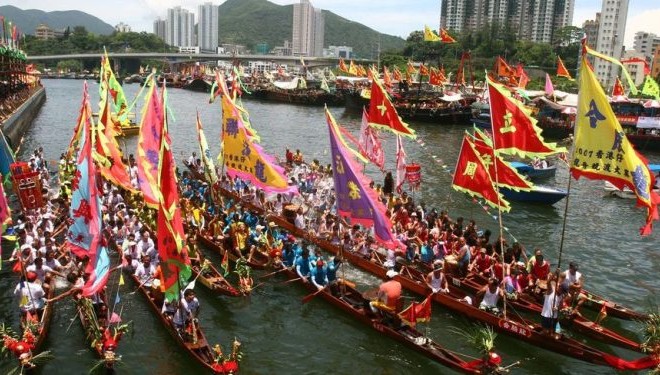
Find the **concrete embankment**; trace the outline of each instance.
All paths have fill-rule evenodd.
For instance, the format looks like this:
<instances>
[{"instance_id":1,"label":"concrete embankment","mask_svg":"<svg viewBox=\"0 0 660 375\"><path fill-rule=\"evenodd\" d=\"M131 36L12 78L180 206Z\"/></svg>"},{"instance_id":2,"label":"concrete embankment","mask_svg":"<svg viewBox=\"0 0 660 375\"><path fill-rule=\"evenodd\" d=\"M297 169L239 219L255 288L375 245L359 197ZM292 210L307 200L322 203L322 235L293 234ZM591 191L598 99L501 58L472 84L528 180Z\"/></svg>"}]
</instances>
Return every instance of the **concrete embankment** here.
<instances>
[{"instance_id":1,"label":"concrete embankment","mask_svg":"<svg viewBox=\"0 0 660 375\"><path fill-rule=\"evenodd\" d=\"M42 106L46 99L46 93L45 88L41 87L34 92L28 100L27 100L10 115L0 126L5 136L7 137L9 145L15 150L20 144L23 136L38 114Z\"/></svg>"}]
</instances>

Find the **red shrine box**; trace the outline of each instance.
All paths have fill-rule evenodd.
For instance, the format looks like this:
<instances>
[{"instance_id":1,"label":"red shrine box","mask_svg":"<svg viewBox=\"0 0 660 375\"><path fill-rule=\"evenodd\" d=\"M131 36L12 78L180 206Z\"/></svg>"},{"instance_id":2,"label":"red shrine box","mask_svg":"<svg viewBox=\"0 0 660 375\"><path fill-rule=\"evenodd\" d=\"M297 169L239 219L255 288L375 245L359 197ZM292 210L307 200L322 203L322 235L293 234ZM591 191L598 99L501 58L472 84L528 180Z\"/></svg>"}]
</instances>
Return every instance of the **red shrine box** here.
<instances>
[{"instance_id":1,"label":"red shrine box","mask_svg":"<svg viewBox=\"0 0 660 375\"><path fill-rule=\"evenodd\" d=\"M44 206L40 173L32 170L26 162L18 162L10 164L12 182L14 190L19 199L23 211L40 208Z\"/></svg>"}]
</instances>

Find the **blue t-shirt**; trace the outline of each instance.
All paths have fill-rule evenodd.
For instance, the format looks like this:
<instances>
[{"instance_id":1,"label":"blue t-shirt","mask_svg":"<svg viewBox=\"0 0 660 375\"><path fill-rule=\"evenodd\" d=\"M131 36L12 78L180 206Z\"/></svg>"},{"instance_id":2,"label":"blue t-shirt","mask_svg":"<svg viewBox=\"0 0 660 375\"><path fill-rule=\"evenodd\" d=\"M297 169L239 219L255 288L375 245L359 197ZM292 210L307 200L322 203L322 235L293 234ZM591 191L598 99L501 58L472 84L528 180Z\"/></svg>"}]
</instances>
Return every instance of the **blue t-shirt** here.
<instances>
[{"instance_id":1,"label":"blue t-shirt","mask_svg":"<svg viewBox=\"0 0 660 375\"><path fill-rule=\"evenodd\" d=\"M305 258L301 256L298 256L295 261L296 269L303 276L308 276L310 273L310 267L309 258Z\"/></svg>"},{"instance_id":2,"label":"blue t-shirt","mask_svg":"<svg viewBox=\"0 0 660 375\"><path fill-rule=\"evenodd\" d=\"M322 286L326 285L327 280L326 275L327 277L327 273L325 267L313 267L310 272L311 272L311 277L314 281L317 284Z\"/></svg>"}]
</instances>

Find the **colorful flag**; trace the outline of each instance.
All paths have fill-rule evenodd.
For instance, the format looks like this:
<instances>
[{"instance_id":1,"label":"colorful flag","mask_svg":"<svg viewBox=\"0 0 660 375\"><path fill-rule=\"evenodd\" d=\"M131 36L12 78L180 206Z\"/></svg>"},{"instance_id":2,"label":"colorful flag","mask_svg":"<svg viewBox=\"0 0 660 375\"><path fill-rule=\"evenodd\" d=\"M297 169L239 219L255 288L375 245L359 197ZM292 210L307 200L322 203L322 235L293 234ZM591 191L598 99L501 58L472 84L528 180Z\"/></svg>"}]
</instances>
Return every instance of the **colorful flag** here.
<instances>
[{"instance_id":1,"label":"colorful flag","mask_svg":"<svg viewBox=\"0 0 660 375\"><path fill-rule=\"evenodd\" d=\"M431 307L432 303L431 299L432 295L429 295L426 299L419 303L414 301L409 305L409 307L399 313L399 317L405 322L414 328L417 323L422 322L426 322L430 321L431 317Z\"/></svg>"},{"instance_id":2,"label":"colorful flag","mask_svg":"<svg viewBox=\"0 0 660 375\"><path fill-rule=\"evenodd\" d=\"M420 63L419 72L420 76L428 76L429 74L429 69L422 63L421 65Z\"/></svg>"},{"instance_id":3,"label":"colorful flag","mask_svg":"<svg viewBox=\"0 0 660 375\"><path fill-rule=\"evenodd\" d=\"M332 162L337 211L339 215L350 218L351 224L359 224L368 227L373 226L375 241L387 248L397 248L399 244L391 230L392 225L386 214L386 207L381 203L375 190L368 188L368 180L362 173L360 166L352 160L348 148L339 131L339 126L326 108L325 113L329 131Z\"/></svg>"},{"instance_id":4,"label":"colorful flag","mask_svg":"<svg viewBox=\"0 0 660 375\"><path fill-rule=\"evenodd\" d=\"M121 286L125 284L124 277L123 279L123 274L121 271L120 274L118 285Z\"/></svg>"},{"instance_id":5,"label":"colorful flag","mask_svg":"<svg viewBox=\"0 0 660 375\"><path fill-rule=\"evenodd\" d=\"M393 70L393 79L400 82L401 80L402 82L402 77L401 72L398 67L395 66Z\"/></svg>"},{"instance_id":6,"label":"colorful flag","mask_svg":"<svg viewBox=\"0 0 660 375\"><path fill-rule=\"evenodd\" d=\"M359 141L360 149L361 153L382 171L384 170L385 157L381 141L378 137L376 130L369 126L368 114L364 108L363 113L360 132Z\"/></svg>"},{"instance_id":7,"label":"colorful flag","mask_svg":"<svg viewBox=\"0 0 660 375\"><path fill-rule=\"evenodd\" d=\"M406 69L407 74L411 76L417 73L417 71L414 66L412 62L412 61L409 60L407 64L407 71Z\"/></svg>"},{"instance_id":8,"label":"colorful flag","mask_svg":"<svg viewBox=\"0 0 660 375\"><path fill-rule=\"evenodd\" d=\"M161 98L158 94L157 85L155 80L152 76L150 90L146 95L147 101L144 105L138 140L137 158L138 176L139 185L144 197L145 203L152 208L157 208L159 200L158 178L159 158L162 139L162 135L165 119L165 109Z\"/></svg>"},{"instance_id":9,"label":"colorful flag","mask_svg":"<svg viewBox=\"0 0 660 375\"><path fill-rule=\"evenodd\" d=\"M658 219L657 205L660 201L660 197L653 191L655 178L649 170L646 159L635 151L626 136L610 105L604 92L591 69L587 67L585 54L581 65L579 77L580 81L578 97L578 112L576 118L576 125L573 160L571 164L572 175L576 178L584 176L590 179L604 180L608 181L620 189L627 187L637 195L637 205L647 207L646 224L639 230L643 236L651 233L653 221Z\"/></svg>"},{"instance_id":10,"label":"colorful flag","mask_svg":"<svg viewBox=\"0 0 660 375\"><path fill-rule=\"evenodd\" d=\"M15 156L14 152L7 142L7 139L4 134L0 128L0 173L3 178L0 183L5 183L11 180L11 164L15 162Z\"/></svg>"},{"instance_id":11,"label":"colorful flag","mask_svg":"<svg viewBox=\"0 0 660 375\"><path fill-rule=\"evenodd\" d=\"M613 85L612 92L612 97L620 96L624 96L625 94L624 88L621 81L620 81L619 77L616 77Z\"/></svg>"},{"instance_id":12,"label":"colorful flag","mask_svg":"<svg viewBox=\"0 0 660 375\"><path fill-rule=\"evenodd\" d=\"M383 66L383 81L385 86L389 89L391 89L392 85L392 78L388 69L386 66Z\"/></svg>"},{"instance_id":13,"label":"colorful flag","mask_svg":"<svg viewBox=\"0 0 660 375\"><path fill-rule=\"evenodd\" d=\"M586 38L583 41L583 49L586 53L607 61L616 65L620 67L630 89L632 94L637 94L638 91L633 80L625 66L619 60L615 58L598 52L589 48L586 44Z\"/></svg>"},{"instance_id":14,"label":"colorful flag","mask_svg":"<svg viewBox=\"0 0 660 375\"><path fill-rule=\"evenodd\" d=\"M377 127L385 128L397 134L404 135L414 139L416 137L414 132L399 116L387 93L377 80L372 80L371 95L369 109L369 117L370 125Z\"/></svg>"},{"instance_id":15,"label":"colorful flag","mask_svg":"<svg viewBox=\"0 0 660 375\"><path fill-rule=\"evenodd\" d=\"M229 256L228 258L229 251L227 250L225 250L223 257L221 261L220 267L223 271L223 276L227 277L226 276L230 273L229 269L230 265L229 264Z\"/></svg>"},{"instance_id":16,"label":"colorful flag","mask_svg":"<svg viewBox=\"0 0 660 375\"><path fill-rule=\"evenodd\" d=\"M557 70L556 74L557 76L564 77L572 81L574 80L571 76L569 72L566 68L563 62L559 56L557 58Z\"/></svg>"},{"instance_id":17,"label":"colorful flag","mask_svg":"<svg viewBox=\"0 0 660 375\"><path fill-rule=\"evenodd\" d=\"M328 93L332 92L331 91L327 81L325 77L322 77L321 83L320 85L320 89Z\"/></svg>"},{"instance_id":18,"label":"colorful flag","mask_svg":"<svg viewBox=\"0 0 660 375\"><path fill-rule=\"evenodd\" d=\"M274 158L266 154L260 146L256 144L246 130L240 110L227 93L226 86L222 77L218 83L223 91L222 102L223 129L222 133L223 145L223 158L229 175L249 181L259 188L270 193L297 193L297 186L289 186L283 168L276 164Z\"/></svg>"},{"instance_id":19,"label":"colorful flag","mask_svg":"<svg viewBox=\"0 0 660 375\"><path fill-rule=\"evenodd\" d=\"M518 85L519 88L525 89L529 81L529 78L524 69L522 64L518 64L517 67L517 74L519 78Z\"/></svg>"},{"instance_id":20,"label":"colorful flag","mask_svg":"<svg viewBox=\"0 0 660 375\"><path fill-rule=\"evenodd\" d=\"M502 211L507 212L510 210L509 204L496 189L487 168L485 167L481 158L469 140L467 136L465 136L462 144L453 178L452 185L454 189L468 194L473 197L479 197L485 200L487 204L496 208L499 206Z\"/></svg>"},{"instance_id":21,"label":"colorful flag","mask_svg":"<svg viewBox=\"0 0 660 375\"><path fill-rule=\"evenodd\" d=\"M401 137L397 135L396 161L396 190L400 195L403 191L403 185L405 181L406 163L406 155Z\"/></svg>"},{"instance_id":22,"label":"colorful flag","mask_svg":"<svg viewBox=\"0 0 660 375\"><path fill-rule=\"evenodd\" d=\"M349 66L348 73L354 75L358 75L358 71L356 66L352 59L349 64Z\"/></svg>"},{"instance_id":23,"label":"colorful flag","mask_svg":"<svg viewBox=\"0 0 660 375\"><path fill-rule=\"evenodd\" d=\"M171 144L166 121L162 128L159 155L158 178L160 191L158 204L157 225L157 248L161 260L160 265L162 273L163 288L167 299L171 301L180 297L180 285L185 285L191 274L190 261L184 242L185 237L179 204L179 195L177 189L177 180L175 172L175 164L171 149ZM167 106L164 101L163 107ZM223 94L223 98L228 96Z\"/></svg>"},{"instance_id":24,"label":"colorful flag","mask_svg":"<svg viewBox=\"0 0 660 375\"><path fill-rule=\"evenodd\" d=\"M541 129L536 126L537 120L531 117L530 111L519 101L511 97L510 91L500 84L494 83L487 77L490 102L492 128L493 130L494 148L498 153L517 154L522 157L535 156L545 156L566 151L564 147L558 148L555 143L546 143L541 136Z\"/></svg>"},{"instance_id":25,"label":"colorful flag","mask_svg":"<svg viewBox=\"0 0 660 375\"><path fill-rule=\"evenodd\" d=\"M644 83L642 88L641 91L642 94L652 96L657 100L660 100L660 88L656 80L651 77L651 76L646 74Z\"/></svg>"},{"instance_id":26,"label":"colorful flag","mask_svg":"<svg viewBox=\"0 0 660 375\"><path fill-rule=\"evenodd\" d=\"M446 29L442 28L440 30L440 38L442 43L456 43L456 41L454 38L450 36Z\"/></svg>"},{"instance_id":27,"label":"colorful flag","mask_svg":"<svg viewBox=\"0 0 660 375\"><path fill-rule=\"evenodd\" d=\"M210 185L214 185L218 179L213 161L211 154L203 129L200 117L197 111L196 126L197 124L198 139L200 150L200 155L202 163L204 170L204 174L206 181L208 181Z\"/></svg>"},{"instance_id":28,"label":"colorful flag","mask_svg":"<svg viewBox=\"0 0 660 375\"><path fill-rule=\"evenodd\" d=\"M492 146L487 143L479 136L475 134L474 141L468 140L479 155L485 167L495 183L501 187L506 187L518 191L530 191L533 185L528 181L512 167L499 156L494 153Z\"/></svg>"},{"instance_id":29,"label":"colorful flag","mask_svg":"<svg viewBox=\"0 0 660 375\"><path fill-rule=\"evenodd\" d=\"M104 55L101 61L101 75L107 83L107 88L113 100L114 106L114 110L120 122L127 121L127 102L121 85L114 74L112 70L109 58L107 52L104 48ZM101 86L98 90L102 90ZM101 91L99 91L100 95Z\"/></svg>"},{"instance_id":30,"label":"colorful flag","mask_svg":"<svg viewBox=\"0 0 660 375\"><path fill-rule=\"evenodd\" d=\"M510 82L514 81L516 77L516 70L511 67L511 66L507 64L505 60L499 56L496 58L495 69L498 77L504 77L508 78Z\"/></svg>"},{"instance_id":31,"label":"colorful flag","mask_svg":"<svg viewBox=\"0 0 660 375\"><path fill-rule=\"evenodd\" d=\"M437 42L442 40L429 26L425 25L424 28L424 41Z\"/></svg>"},{"instance_id":32,"label":"colorful flag","mask_svg":"<svg viewBox=\"0 0 660 375\"><path fill-rule=\"evenodd\" d=\"M349 73L349 69L347 68L343 59L341 57L339 60L339 70L346 73Z\"/></svg>"},{"instance_id":33,"label":"colorful flag","mask_svg":"<svg viewBox=\"0 0 660 375\"><path fill-rule=\"evenodd\" d=\"M554 96L555 93L553 84L548 73L546 73L545 80L545 94L550 96Z\"/></svg>"}]
</instances>

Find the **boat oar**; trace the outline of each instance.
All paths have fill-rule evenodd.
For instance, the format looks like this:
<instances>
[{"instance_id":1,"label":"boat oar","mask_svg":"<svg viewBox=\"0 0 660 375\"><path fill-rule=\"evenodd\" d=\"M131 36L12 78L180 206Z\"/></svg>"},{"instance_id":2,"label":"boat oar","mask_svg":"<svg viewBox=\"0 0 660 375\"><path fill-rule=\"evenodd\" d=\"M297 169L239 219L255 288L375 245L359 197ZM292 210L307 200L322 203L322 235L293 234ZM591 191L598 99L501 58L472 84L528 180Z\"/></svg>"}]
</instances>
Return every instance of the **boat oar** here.
<instances>
[{"instance_id":1,"label":"boat oar","mask_svg":"<svg viewBox=\"0 0 660 375\"><path fill-rule=\"evenodd\" d=\"M303 278L302 277L298 277L298 278L288 280L281 283L282 285L292 283L298 281L299 281Z\"/></svg>"},{"instance_id":2,"label":"boat oar","mask_svg":"<svg viewBox=\"0 0 660 375\"><path fill-rule=\"evenodd\" d=\"M317 295L326 290L332 283L330 283L319 289L317 291L310 294L304 297L303 296L302 303L304 304L311 300L312 299Z\"/></svg>"},{"instance_id":3,"label":"boat oar","mask_svg":"<svg viewBox=\"0 0 660 375\"><path fill-rule=\"evenodd\" d=\"M287 267L285 267L281 269L270 273L259 277L259 279L264 279L275 275L282 272L289 270L289 268Z\"/></svg>"},{"instance_id":4,"label":"boat oar","mask_svg":"<svg viewBox=\"0 0 660 375\"><path fill-rule=\"evenodd\" d=\"M140 283L136 289L132 292L128 293L130 295L134 295L138 290L144 286L144 284L154 279L154 278L155 277L151 276L144 281Z\"/></svg>"}]
</instances>

